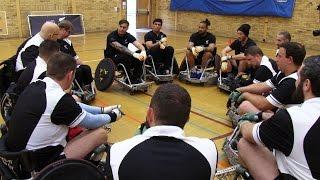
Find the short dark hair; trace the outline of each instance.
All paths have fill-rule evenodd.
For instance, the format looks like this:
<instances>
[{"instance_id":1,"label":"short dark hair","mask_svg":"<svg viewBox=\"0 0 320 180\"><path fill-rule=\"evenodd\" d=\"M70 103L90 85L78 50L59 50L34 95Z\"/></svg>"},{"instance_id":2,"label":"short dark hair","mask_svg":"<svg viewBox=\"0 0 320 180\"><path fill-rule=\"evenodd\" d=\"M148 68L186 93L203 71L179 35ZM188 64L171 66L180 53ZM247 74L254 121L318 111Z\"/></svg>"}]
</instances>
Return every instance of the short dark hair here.
<instances>
[{"instance_id":1,"label":"short dark hair","mask_svg":"<svg viewBox=\"0 0 320 180\"><path fill-rule=\"evenodd\" d=\"M306 55L306 51L304 45L301 44L296 42L287 42L282 44L278 47L281 48L281 47L284 48L286 51L286 56L287 58L291 56L293 59L294 64L297 66L301 66L302 63Z\"/></svg>"},{"instance_id":2,"label":"short dark hair","mask_svg":"<svg viewBox=\"0 0 320 180\"><path fill-rule=\"evenodd\" d=\"M49 58L49 61L47 65L47 76L58 80L62 80L66 75L68 73L71 71L74 71L75 73L76 66L76 62L73 57L65 53L61 52L58 52L54 54Z\"/></svg>"},{"instance_id":3,"label":"short dark hair","mask_svg":"<svg viewBox=\"0 0 320 180\"><path fill-rule=\"evenodd\" d=\"M153 25L156 21L157 22L161 23L161 26L163 24L163 20L160 18L155 18L153 21Z\"/></svg>"},{"instance_id":4,"label":"short dark hair","mask_svg":"<svg viewBox=\"0 0 320 180\"><path fill-rule=\"evenodd\" d=\"M250 55L254 56L257 55L263 56L264 55L261 49L257 46L250 46L250 47L246 49L244 54L245 56Z\"/></svg>"},{"instance_id":5,"label":"short dark hair","mask_svg":"<svg viewBox=\"0 0 320 180\"><path fill-rule=\"evenodd\" d=\"M164 84L157 88L152 98L149 106L153 109L155 118L158 124L164 125L168 125L177 126L183 128L189 119L190 112L191 106L191 98L189 94L186 89L176 84Z\"/></svg>"},{"instance_id":6,"label":"short dark hair","mask_svg":"<svg viewBox=\"0 0 320 180\"><path fill-rule=\"evenodd\" d=\"M278 35L282 35L283 37L289 41L291 41L291 36L289 32L287 31L282 31L278 33Z\"/></svg>"},{"instance_id":7,"label":"short dark hair","mask_svg":"<svg viewBox=\"0 0 320 180\"><path fill-rule=\"evenodd\" d=\"M311 83L312 92L314 96L319 97L320 97L320 56L318 55L316 56L311 56L307 58L303 61L303 65L301 71L300 69L300 74L301 82L302 82L307 79L309 79Z\"/></svg>"},{"instance_id":8,"label":"short dark hair","mask_svg":"<svg viewBox=\"0 0 320 180\"><path fill-rule=\"evenodd\" d=\"M44 57L42 56L48 57L55 53L59 51L60 47L59 43L55 41L51 40L45 40L40 44L39 49L39 56L40 56Z\"/></svg>"},{"instance_id":9,"label":"short dark hair","mask_svg":"<svg viewBox=\"0 0 320 180\"><path fill-rule=\"evenodd\" d=\"M209 20L207 19L204 20L199 23L202 23L206 25L206 27L210 26L211 24Z\"/></svg>"},{"instance_id":10,"label":"short dark hair","mask_svg":"<svg viewBox=\"0 0 320 180\"><path fill-rule=\"evenodd\" d=\"M63 20L58 23L59 28L62 28L68 31L72 31L73 29L73 25L70 21L66 20Z\"/></svg>"},{"instance_id":11,"label":"short dark hair","mask_svg":"<svg viewBox=\"0 0 320 180\"><path fill-rule=\"evenodd\" d=\"M124 23L128 25L129 27L129 23L126 19L122 19L119 21L119 25L124 24Z\"/></svg>"}]
</instances>

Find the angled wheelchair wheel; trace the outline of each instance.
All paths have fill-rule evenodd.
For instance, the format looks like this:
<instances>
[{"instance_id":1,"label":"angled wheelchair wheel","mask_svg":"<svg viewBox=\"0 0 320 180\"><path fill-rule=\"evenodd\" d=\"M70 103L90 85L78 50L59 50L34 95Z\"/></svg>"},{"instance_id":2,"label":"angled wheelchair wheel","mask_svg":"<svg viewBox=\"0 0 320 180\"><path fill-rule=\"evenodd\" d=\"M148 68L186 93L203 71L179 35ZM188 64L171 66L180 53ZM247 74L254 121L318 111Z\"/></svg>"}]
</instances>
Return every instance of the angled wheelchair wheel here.
<instances>
[{"instance_id":1,"label":"angled wheelchair wheel","mask_svg":"<svg viewBox=\"0 0 320 180\"><path fill-rule=\"evenodd\" d=\"M13 109L15 104L16 99L13 97L11 97L9 93L5 93L1 100L0 109L1 107L1 113L2 117L6 124L9 121L12 114Z\"/></svg>"},{"instance_id":2,"label":"angled wheelchair wheel","mask_svg":"<svg viewBox=\"0 0 320 180\"><path fill-rule=\"evenodd\" d=\"M112 84L114 80L115 76L115 65L111 59L109 58L108 58L101 60L97 67L95 73L94 81L95 81L96 88L101 91L108 89Z\"/></svg>"}]
</instances>

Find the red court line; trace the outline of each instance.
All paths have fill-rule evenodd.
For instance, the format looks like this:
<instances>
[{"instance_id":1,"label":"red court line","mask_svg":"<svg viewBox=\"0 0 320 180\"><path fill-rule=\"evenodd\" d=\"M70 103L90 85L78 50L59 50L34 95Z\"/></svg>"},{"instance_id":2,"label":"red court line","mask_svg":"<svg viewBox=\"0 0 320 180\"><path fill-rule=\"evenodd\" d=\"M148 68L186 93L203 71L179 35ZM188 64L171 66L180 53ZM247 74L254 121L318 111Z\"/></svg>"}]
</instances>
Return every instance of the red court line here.
<instances>
[{"instance_id":1,"label":"red court line","mask_svg":"<svg viewBox=\"0 0 320 180\"><path fill-rule=\"evenodd\" d=\"M222 125L232 128L232 126L228 124L221 122L209 117L199 113L192 110L191 109L191 113L192 113L199 116L210 120ZM152 97L152 95L145 92L144 93L144 94L149 96Z\"/></svg>"}]
</instances>

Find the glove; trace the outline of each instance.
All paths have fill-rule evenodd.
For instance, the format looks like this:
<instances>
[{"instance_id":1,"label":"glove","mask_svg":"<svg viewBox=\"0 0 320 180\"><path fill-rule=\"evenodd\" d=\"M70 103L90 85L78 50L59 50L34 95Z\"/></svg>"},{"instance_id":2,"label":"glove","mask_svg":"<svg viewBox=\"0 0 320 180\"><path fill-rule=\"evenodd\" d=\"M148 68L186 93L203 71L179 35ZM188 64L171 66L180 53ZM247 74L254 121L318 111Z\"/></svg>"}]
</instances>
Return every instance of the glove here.
<instances>
[{"instance_id":1,"label":"glove","mask_svg":"<svg viewBox=\"0 0 320 180\"><path fill-rule=\"evenodd\" d=\"M199 53L203 51L204 51L205 48L202 46L196 46L195 49L196 52Z\"/></svg>"},{"instance_id":2,"label":"glove","mask_svg":"<svg viewBox=\"0 0 320 180\"><path fill-rule=\"evenodd\" d=\"M262 120L262 112L258 112L260 113L247 113L241 116L239 120L239 122L242 121L246 120L252 122L258 122Z\"/></svg>"},{"instance_id":3,"label":"glove","mask_svg":"<svg viewBox=\"0 0 320 180\"><path fill-rule=\"evenodd\" d=\"M160 49L165 49L166 47L164 44L159 41L159 45Z\"/></svg>"},{"instance_id":4,"label":"glove","mask_svg":"<svg viewBox=\"0 0 320 180\"><path fill-rule=\"evenodd\" d=\"M165 37L163 38L159 41L160 43L160 47L161 49L165 49L165 48L167 45L167 38ZM164 48L161 48L162 47Z\"/></svg>"},{"instance_id":5,"label":"glove","mask_svg":"<svg viewBox=\"0 0 320 180\"><path fill-rule=\"evenodd\" d=\"M133 57L139 60L142 59L141 55L138 53L133 53Z\"/></svg>"},{"instance_id":6,"label":"glove","mask_svg":"<svg viewBox=\"0 0 320 180\"><path fill-rule=\"evenodd\" d=\"M197 57L198 55L197 51L196 53L196 49L197 48L193 47L191 49L194 56Z\"/></svg>"},{"instance_id":7,"label":"glove","mask_svg":"<svg viewBox=\"0 0 320 180\"><path fill-rule=\"evenodd\" d=\"M121 105L111 105L113 106L101 107L101 113L105 113L103 114L109 113L114 109L120 109L121 107Z\"/></svg>"},{"instance_id":8,"label":"glove","mask_svg":"<svg viewBox=\"0 0 320 180\"><path fill-rule=\"evenodd\" d=\"M232 92L231 93L229 96L227 103L227 108L230 108L232 103L238 102L237 101L240 96L241 96L241 92L237 90L236 90Z\"/></svg>"},{"instance_id":9,"label":"glove","mask_svg":"<svg viewBox=\"0 0 320 180\"><path fill-rule=\"evenodd\" d=\"M238 106L239 105L245 100L243 94L241 94L237 99L235 104Z\"/></svg>"},{"instance_id":10,"label":"glove","mask_svg":"<svg viewBox=\"0 0 320 180\"><path fill-rule=\"evenodd\" d=\"M226 55L228 56L223 56L221 57L221 61L227 61L233 58L230 57L232 56Z\"/></svg>"},{"instance_id":11,"label":"glove","mask_svg":"<svg viewBox=\"0 0 320 180\"><path fill-rule=\"evenodd\" d=\"M221 68L222 72L226 72L228 67L228 62L224 61L221 63Z\"/></svg>"},{"instance_id":12,"label":"glove","mask_svg":"<svg viewBox=\"0 0 320 180\"><path fill-rule=\"evenodd\" d=\"M142 59L138 59L141 61L143 61L147 59L146 51L141 51L140 55Z\"/></svg>"}]
</instances>

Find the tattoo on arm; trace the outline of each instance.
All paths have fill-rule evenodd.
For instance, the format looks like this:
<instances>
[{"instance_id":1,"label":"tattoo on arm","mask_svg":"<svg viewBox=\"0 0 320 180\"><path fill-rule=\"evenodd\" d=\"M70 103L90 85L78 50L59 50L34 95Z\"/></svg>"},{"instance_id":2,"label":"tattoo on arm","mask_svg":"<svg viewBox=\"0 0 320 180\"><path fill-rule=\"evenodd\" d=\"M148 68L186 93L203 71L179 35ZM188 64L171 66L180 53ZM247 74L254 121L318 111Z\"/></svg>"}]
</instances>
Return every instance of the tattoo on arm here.
<instances>
[{"instance_id":1,"label":"tattoo on arm","mask_svg":"<svg viewBox=\"0 0 320 180\"><path fill-rule=\"evenodd\" d=\"M113 42L112 41L111 46L120 51L120 52L128 55L132 55L133 53L133 52L129 50L129 49L118 42Z\"/></svg>"}]
</instances>

